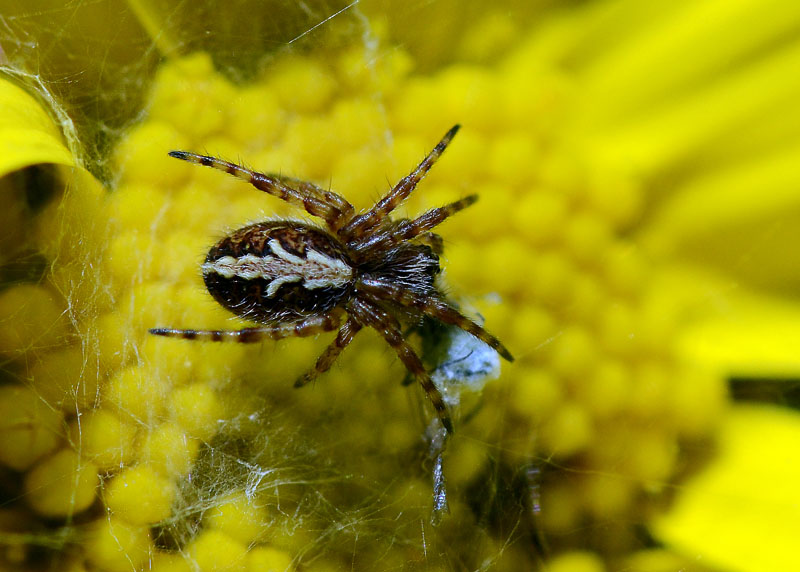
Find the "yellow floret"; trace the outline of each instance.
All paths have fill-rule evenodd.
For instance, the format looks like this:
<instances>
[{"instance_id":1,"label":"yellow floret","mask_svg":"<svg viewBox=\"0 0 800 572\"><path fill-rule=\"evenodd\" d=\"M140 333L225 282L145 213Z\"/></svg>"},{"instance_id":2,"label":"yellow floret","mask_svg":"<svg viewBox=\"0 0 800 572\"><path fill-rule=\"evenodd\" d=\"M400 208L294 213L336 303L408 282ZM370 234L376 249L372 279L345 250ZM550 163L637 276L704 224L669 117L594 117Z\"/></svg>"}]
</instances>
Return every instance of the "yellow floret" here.
<instances>
[{"instance_id":1,"label":"yellow floret","mask_svg":"<svg viewBox=\"0 0 800 572\"><path fill-rule=\"evenodd\" d=\"M611 242L610 232L607 221L593 213L585 212L574 213L567 222L566 226L562 231L564 235L564 245L567 250L567 255L572 257L576 262L586 267L592 267L602 264Z\"/></svg>"},{"instance_id":2,"label":"yellow floret","mask_svg":"<svg viewBox=\"0 0 800 572\"><path fill-rule=\"evenodd\" d=\"M150 568L150 572L194 572L195 568L187 555L181 553L165 552L155 551L152 555L149 562Z\"/></svg>"},{"instance_id":3,"label":"yellow floret","mask_svg":"<svg viewBox=\"0 0 800 572\"><path fill-rule=\"evenodd\" d=\"M677 570L690 570L694 563L692 559L671 552L667 549L654 548L633 553L626 558L622 567L627 570L634 570L638 572L673 572Z\"/></svg>"},{"instance_id":4,"label":"yellow floret","mask_svg":"<svg viewBox=\"0 0 800 572\"><path fill-rule=\"evenodd\" d=\"M131 366L116 373L106 384L102 393L102 401L105 406L113 408L119 415L141 422L148 423L162 419L165 415L167 406L166 399L171 387L169 379L151 368L140 366Z\"/></svg>"},{"instance_id":5,"label":"yellow floret","mask_svg":"<svg viewBox=\"0 0 800 572\"><path fill-rule=\"evenodd\" d=\"M101 469L109 470L116 469L133 459L136 452L134 445L137 432L137 426L124 420L106 409L97 409L81 416L80 423L72 422L70 434L71 442L84 459L91 461Z\"/></svg>"},{"instance_id":6,"label":"yellow floret","mask_svg":"<svg viewBox=\"0 0 800 572\"><path fill-rule=\"evenodd\" d=\"M547 572L605 572L606 567L600 556L592 552L580 552L576 551L561 554L549 560L546 568Z\"/></svg>"},{"instance_id":7,"label":"yellow floret","mask_svg":"<svg viewBox=\"0 0 800 572\"><path fill-rule=\"evenodd\" d=\"M37 393L28 388L14 385L2 385L0 389L0 462L18 471L24 470L55 448L60 439L63 416L61 412L44 402Z\"/></svg>"},{"instance_id":8,"label":"yellow floret","mask_svg":"<svg viewBox=\"0 0 800 572\"><path fill-rule=\"evenodd\" d=\"M36 466L26 475L25 484L27 499L35 511L46 517L63 517L75 515L89 507L95 499L95 491L99 481L98 469L93 463L81 460L76 452L70 449L62 449Z\"/></svg>"},{"instance_id":9,"label":"yellow floret","mask_svg":"<svg viewBox=\"0 0 800 572\"><path fill-rule=\"evenodd\" d=\"M266 516L263 511L254 500L243 493L238 493L221 500L204 515L204 523L209 527L221 531L233 539L246 545L259 539L266 531Z\"/></svg>"},{"instance_id":10,"label":"yellow floret","mask_svg":"<svg viewBox=\"0 0 800 572\"><path fill-rule=\"evenodd\" d=\"M497 103L500 89L498 84L497 77L489 68L478 66L455 64L444 69L435 80L437 87L442 93L442 106L440 110L445 117L450 118L455 122L460 122L477 130L490 131L494 129L499 122L501 110Z\"/></svg>"},{"instance_id":11,"label":"yellow floret","mask_svg":"<svg viewBox=\"0 0 800 572\"><path fill-rule=\"evenodd\" d=\"M192 560L201 572L235 572L247 570L247 549L246 545L235 540L220 530L204 530L191 542L187 549Z\"/></svg>"},{"instance_id":12,"label":"yellow floret","mask_svg":"<svg viewBox=\"0 0 800 572\"><path fill-rule=\"evenodd\" d=\"M624 476L620 476L616 472L609 474L601 473L583 476L579 487L588 512L601 519L610 519L627 511L634 500L633 494L635 489L635 482Z\"/></svg>"},{"instance_id":13,"label":"yellow floret","mask_svg":"<svg viewBox=\"0 0 800 572\"><path fill-rule=\"evenodd\" d=\"M43 359L31 368L30 373L32 385L43 400L52 406L75 410L76 406L83 408L90 406L97 400L99 379L98 363L92 358L91 363L84 354L84 349L80 347L75 347L46 354Z\"/></svg>"},{"instance_id":14,"label":"yellow floret","mask_svg":"<svg viewBox=\"0 0 800 572\"><path fill-rule=\"evenodd\" d=\"M223 412L223 407L214 391L203 384L192 384L174 390L169 398L168 408L173 420L185 430L190 436L202 440L206 440L212 437L217 431L218 423Z\"/></svg>"},{"instance_id":15,"label":"yellow floret","mask_svg":"<svg viewBox=\"0 0 800 572\"><path fill-rule=\"evenodd\" d=\"M531 264L527 292L528 296L550 307L563 307L564 302L568 300L570 282L575 271L574 266L561 251L554 250L552 251L540 251Z\"/></svg>"},{"instance_id":16,"label":"yellow floret","mask_svg":"<svg viewBox=\"0 0 800 572\"><path fill-rule=\"evenodd\" d=\"M499 136L493 140L489 155L485 160L489 171L495 181L514 187L527 186L539 176L539 162L536 158L540 153L535 142L527 132L513 132Z\"/></svg>"},{"instance_id":17,"label":"yellow floret","mask_svg":"<svg viewBox=\"0 0 800 572\"><path fill-rule=\"evenodd\" d=\"M128 345L128 335L127 326L119 312L110 312L102 314L85 327L87 338L93 342L98 354L98 360L104 370L113 371L124 363L132 353Z\"/></svg>"},{"instance_id":18,"label":"yellow floret","mask_svg":"<svg viewBox=\"0 0 800 572\"><path fill-rule=\"evenodd\" d=\"M63 342L67 332L64 314L65 309L51 291L44 287L30 284L21 284L4 289L0 295L0 356L15 358L28 351L51 348Z\"/></svg>"},{"instance_id":19,"label":"yellow floret","mask_svg":"<svg viewBox=\"0 0 800 572\"><path fill-rule=\"evenodd\" d=\"M158 223L163 214L164 206L164 190L158 186L152 184L141 183L137 184L127 184L119 187L109 196L109 215L114 224L121 228L145 233L150 232L154 224ZM131 263L135 263L139 257L130 255L139 251L131 248L128 253L128 257Z\"/></svg>"},{"instance_id":20,"label":"yellow floret","mask_svg":"<svg viewBox=\"0 0 800 572\"><path fill-rule=\"evenodd\" d=\"M140 450L140 459L154 470L165 476L181 475L188 472L195 460L199 450L199 444L197 440L191 438L177 425L167 422L146 433L142 440Z\"/></svg>"},{"instance_id":21,"label":"yellow floret","mask_svg":"<svg viewBox=\"0 0 800 572\"><path fill-rule=\"evenodd\" d=\"M336 88L336 82L329 72L318 62L308 58L292 57L287 58L273 69L270 75L270 86L276 94L281 105L287 110L305 113L321 111L329 101Z\"/></svg>"},{"instance_id":22,"label":"yellow floret","mask_svg":"<svg viewBox=\"0 0 800 572\"><path fill-rule=\"evenodd\" d=\"M112 516L98 521L92 525L88 532L85 542L85 554L89 562L97 568L109 572L128 572L132 569L139 569L146 563L153 549L148 527L144 525L133 525Z\"/></svg>"},{"instance_id":23,"label":"yellow floret","mask_svg":"<svg viewBox=\"0 0 800 572\"><path fill-rule=\"evenodd\" d=\"M652 428L638 432L635 450L630 451L624 461L625 465L621 471L646 484L657 488L662 485L667 478L671 476L675 469L675 462L678 451L677 445L670 434L657 428Z\"/></svg>"},{"instance_id":24,"label":"yellow floret","mask_svg":"<svg viewBox=\"0 0 800 572\"><path fill-rule=\"evenodd\" d=\"M289 572L293 569L292 564L292 557L285 551L269 546L259 546L250 550L247 555L247 570L250 572Z\"/></svg>"},{"instance_id":25,"label":"yellow floret","mask_svg":"<svg viewBox=\"0 0 800 572\"><path fill-rule=\"evenodd\" d=\"M535 424L540 422L545 418L552 415L563 399L563 390L559 379L547 370L530 368L520 373L518 378L514 380L508 402L511 410L527 422Z\"/></svg>"},{"instance_id":26,"label":"yellow floret","mask_svg":"<svg viewBox=\"0 0 800 572\"><path fill-rule=\"evenodd\" d=\"M594 435L594 430L592 420L585 408L576 404L566 403L553 414L541 427L541 441L544 449L561 458L565 458L578 452L590 444Z\"/></svg>"},{"instance_id":27,"label":"yellow floret","mask_svg":"<svg viewBox=\"0 0 800 572\"><path fill-rule=\"evenodd\" d=\"M610 416L619 412L626 404L631 391L631 386L634 380L631 370L620 361L608 359L603 359L596 365L591 375L580 389L581 399L589 410L599 417Z\"/></svg>"},{"instance_id":28,"label":"yellow floret","mask_svg":"<svg viewBox=\"0 0 800 572\"><path fill-rule=\"evenodd\" d=\"M167 155L167 151L175 149L181 150L189 148L189 142L184 134L169 124L154 121L141 124L133 129L115 150L117 165L125 171L128 184L141 185L153 185L163 189L176 188L188 176L188 168Z\"/></svg>"},{"instance_id":29,"label":"yellow floret","mask_svg":"<svg viewBox=\"0 0 800 572\"><path fill-rule=\"evenodd\" d=\"M285 111L279 106L276 94L261 83L240 89L231 103L230 113L231 117L226 130L235 139L242 149L261 150L280 138L286 125L286 118Z\"/></svg>"},{"instance_id":30,"label":"yellow floret","mask_svg":"<svg viewBox=\"0 0 800 572\"><path fill-rule=\"evenodd\" d=\"M561 237L562 230L567 218L567 204L564 197L557 193L544 190L533 189L527 191L516 200L514 208L510 209L510 221L515 232L532 247L551 244Z\"/></svg>"},{"instance_id":31,"label":"yellow floret","mask_svg":"<svg viewBox=\"0 0 800 572\"><path fill-rule=\"evenodd\" d=\"M476 441L462 440L458 440L452 444L452 449L448 452L447 469L447 477L453 484L458 483L462 483L467 484L483 469L486 462L486 450L484 445Z\"/></svg>"},{"instance_id":32,"label":"yellow floret","mask_svg":"<svg viewBox=\"0 0 800 572\"><path fill-rule=\"evenodd\" d=\"M176 494L176 486L172 481L158 475L153 469L146 465L140 465L124 470L116 475L105 487L103 495L106 505L116 517L130 523L140 525L153 524L165 519L171 514L172 504Z\"/></svg>"},{"instance_id":33,"label":"yellow floret","mask_svg":"<svg viewBox=\"0 0 800 572\"><path fill-rule=\"evenodd\" d=\"M668 398L674 423L684 436L691 438L697 438L702 435L707 435L719 421L722 414L726 411L728 404L728 387L722 377L711 371L705 371L700 367L682 369L675 377L670 387Z\"/></svg>"},{"instance_id":34,"label":"yellow floret","mask_svg":"<svg viewBox=\"0 0 800 572\"><path fill-rule=\"evenodd\" d=\"M552 347L548 349L550 353L550 365L556 373L567 378L576 379L589 374L597 359L597 347L590 332L580 326L575 325L564 330L553 340Z\"/></svg>"},{"instance_id":35,"label":"yellow floret","mask_svg":"<svg viewBox=\"0 0 800 572\"><path fill-rule=\"evenodd\" d=\"M108 249L106 254L107 270L111 278L118 284L122 286L131 281L131 277L140 273L144 275L150 275L157 264L157 256L152 235L143 233L138 230L121 230L109 242ZM130 256L132 251L140 254L135 257Z\"/></svg>"}]
</instances>

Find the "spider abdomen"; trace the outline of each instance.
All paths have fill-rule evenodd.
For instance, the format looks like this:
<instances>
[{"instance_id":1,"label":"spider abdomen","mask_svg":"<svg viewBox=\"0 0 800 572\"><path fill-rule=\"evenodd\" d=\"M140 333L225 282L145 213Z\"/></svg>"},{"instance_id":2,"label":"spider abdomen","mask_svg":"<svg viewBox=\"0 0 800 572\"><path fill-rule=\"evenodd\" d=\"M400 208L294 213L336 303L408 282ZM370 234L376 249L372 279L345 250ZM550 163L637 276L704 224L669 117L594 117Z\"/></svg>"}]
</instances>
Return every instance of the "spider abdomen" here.
<instances>
[{"instance_id":1,"label":"spider abdomen","mask_svg":"<svg viewBox=\"0 0 800 572\"><path fill-rule=\"evenodd\" d=\"M303 317L315 313L327 311L339 305L350 291L355 272L344 249L335 238L321 230L299 222L289 221L273 221L254 224L240 229L222 239L211 248L202 267L206 287L218 303L238 316L261 323L273 323L283 320Z\"/></svg>"}]
</instances>

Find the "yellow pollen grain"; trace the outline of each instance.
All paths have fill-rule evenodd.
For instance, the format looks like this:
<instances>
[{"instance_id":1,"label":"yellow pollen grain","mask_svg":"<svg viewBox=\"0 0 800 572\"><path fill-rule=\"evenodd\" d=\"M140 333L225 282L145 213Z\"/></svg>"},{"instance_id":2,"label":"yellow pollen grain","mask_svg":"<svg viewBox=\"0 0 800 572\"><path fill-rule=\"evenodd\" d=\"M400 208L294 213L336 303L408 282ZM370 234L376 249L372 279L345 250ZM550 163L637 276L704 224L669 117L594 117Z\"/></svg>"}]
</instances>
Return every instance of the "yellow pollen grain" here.
<instances>
[{"instance_id":1,"label":"yellow pollen grain","mask_svg":"<svg viewBox=\"0 0 800 572\"><path fill-rule=\"evenodd\" d=\"M500 111L496 104L499 94L499 89L497 79L488 67L456 64L444 69L436 79L441 86L444 107L440 108L446 116L456 118L463 123L474 126L478 131L491 130L498 122Z\"/></svg>"},{"instance_id":2,"label":"yellow pollen grain","mask_svg":"<svg viewBox=\"0 0 800 572\"><path fill-rule=\"evenodd\" d=\"M675 460L678 453L677 445L669 434L657 430L644 430L637 436L635 450L629 451L623 462L624 466L620 468L622 472L646 484L662 485L671 476L675 469Z\"/></svg>"},{"instance_id":3,"label":"yellow pollen grain","mask_svg":"<svg viewBox=\"0 0 800 572\"><path fill-rule=\"evenodd\" d=\"M537 157L541 154L536 143L527 132L523 132L512 133L500 135L493 140L489 155L486 159L488 166L489 172L495 180L513 187L522 187L537 179L539 169Z\"/></svg>"},{"instance_id":4,"label":"yellow pollen grain","mask_svg":"<svg viewBox=\"0 0 800 572\"><path fill-rule=\"evenodd\" d=\"M231 103L229 122L225 131L231 135L244 149L261 149L272 143L281 136L286 122L285 112L279 105L277 96L264 85L255 85L238 90Z\"/></svg>"},{"instance_id":5,"label":"yellow pollen grain","mask_svg":"<svg viewBox=\"0 0 800 572\"><path fill-rule=\"evenodd\" d=\"M76 452L70 449L62 449L41 462L25 475L25 489L28 501L33 509L41 515L50 518L60 518L76 515L86 509L94 502L96 490L99 481L98 469L93 463L81 460Z\"/></svg>"},{"instance_id":6,"label":"yellow pollen grain","mask_svg":"<svg viewBox=\"0 0 800 572\"><path fill-rule=\"evenodd\" d=\"M518 378L514 380L509 398L510 407L519 417L527 422L535 424L554 414L564 398L564 391L559 379L546 369L528 369L523 373L519 374Z\"/></svg>"},{"instance_id":7,"label":"yellow pollen grain","mask_svg":"<svg viewBox=\"0 0 800 572\"><path fill-rule=\"evenodd\" d=\"M555 308L562 307L564 303L568 301L569 287L572 275L575 271L574 266L564 254L558 250L538 251L537 256L532 259L528 272L529 278L527 292L529 296L548 307Z\"/></svg>"},{"instance_id":8,"label":"yellow pollen grain","mask_svg":"<svg viewBox=\"0 0 800 572\"><path fill-rule=\"evenodd\" d=\"M598 216L588 212L574 213L566 223L563 233L565 246L569 254L576 262L585 267L593 267L602 263L606 251L609 247L611 242L610 230L606 221Z\"/></svg>"},{"instance_id":9,"label":"yellow pollen grain","mask_svg":"<svg viewBox=\"0 0 800 572\"><path fill-rule=\"evenodd\" d=\"M601 359L591 374L580 389L580 396L585 405L595 415L602 418L613 415L620 411L627 402L631 391L631 386L635 381L630 370L622 361L609 359Z\"/></svg>"},{"instance_id":10,"label":"yellow pollen grain","mask_svg":"<svg viewBox=\"0 0 800 572\"><path fill-rule=\"evenodd\" d=\"M574 551L560 554L552 558L548 561L547 568L548 572L605 572L607 569L603 561L599 555L595 553L587 551Z\"/></svg>"},{"instance_id":11,"label":"yellow pollen grain","mask_svg":"<svg viewBox=\"0 0 800 572\"><path fill-rule=\"evenodd\" d=\"M453 483L466 484L472 481L483 468L487 461L485 450L482 444L476 442L465 440L458 440L452 444L452 449L448 452L447 473L447 479Z\"/></svg>"},{"instance_id":12,"label":"yellow pollen grain","mask_svg":"<svg viewBox=\"0 0 800 572\"><path fill-rule=\"evenodd\" d=\"M187 168L176 168L177 161L167 155L166 151L174 149L186 149L190 146L185 136L176 128L165 123L153 121L141 124L133 129L115 150L117 166L126 172L126 177L130 183L151 185L161 188L177 188L187 175ZM147 165L146 169L141 167Z\"/></svg>"},{"instance_id":13,"label":"yellow pollen grain","mask_svg":"<svg viewBox=\"0 0 800 572\"><path fill-rule=\"evenodd\" d=\"M616 515L621 515L630 509L630 505L634 500L634 483L628 477L613 473L597 473L599 474L583 475L579 489L584 499L585 505L589 512L599 519L612 518Z\"/></svg>"},{"instance_id":14,"label":"yellow pollen grain","mask_svg":"<svg viewBox=\"0 0 800 572\"><path fill-rule=\"evenodd\" d=\"M106 505L114 516L134 525L142 525L153 524L163 520L170 516L172 504L177 493L175 483L161 476L147 465L139 465L124 470L114 476L104 487L103 496Z\"/></svg>"},{"instance_id":15,"label":"yellow pollen grain","mask_svg":"<svg viewBox=\"0 0 800 572\"><path fill-rule=\"evenodd\" d=\"M143 232L149 232L153 226L157 224L163 216L165 209L163 198L163 191L157 186L145 184L131 184L118 187L109 197L109 215L113 223L121 228ZM130 252L135 252L132 248Z\"/></svg>"},{"instance_id":16,"label":"yellow pollen grain","mask_svg":"<svg viewBox=\"0 0 800 572\"><path fill-rule=\"evenodd\" d=\"M97 465L100 469L109 470L117 469L123 464L132 460L136 452L134 445L137 432L137 427L133 423L126 421L106 409L97 409L81 416L80 422L74 421L70 427L70 438L73 445L83 458Z\"/></svg>"},{"instance_id":17,"label":"yellow pollen grain","mask_svg":"<svg viewBox=\"0 0 800 572\"><path fill-rule=\"evenodd\" d=\"M298 56L286 59L273 69L271 76L270 87L277 97L280 105L286 110L304 113L310 113L319 111L328 103L336 88L336 80L319 63L309 58L303 58Z\"/></svg>"},{"instance_id":18,"label":"yellow pollen grain","mask_svg":"<svg viewBox=\"0 0 800 572\"><path fill-rule=\"evenodd\" d=\"M45 287L29 284L21 284L4 289L0 296L0 356L12 358L21 356L24 352L36 349L41 350L51 348L63 342L67 332L65 315L65 309L54 294Z\"/></svg>"},{"instance_id":19,"label":"yellow pollen grain","mask_svg":"<svg viewBox=\"0 0 800 572\"><path fill-rule=\"evenodd\" d=\"M566 458L578 452L586 447L591 443L594 436L593 422L586 409L575 403L567 402L554 413L541 427L541 439L543 447L559 458Z\"/></svg>"},{"instance_id":20,"label":"yellow pollen grain","mask_svg":"<svg viewBox=\"0 0 800 572\"><path fill-rule=\"evenodd\" d=\"M263 511L252 498L247 497L244 493L238 493L223 499L204 515L204 524L210 528L220 531L237 541L247 545L256 540L266 532L266 516Z\"/></svg>"},{"instance_id":21,"label":"yellow pollen grain","mask_svg":"<svg viewBox=\"0 0 800 572\"><path fill-rule=\"evenodd\" d=\"M127 347L127 328L121 315L116 311L101 314L86 327L87 335L94 342L97 349L98 360L104 370L113 371L125 363L131 353Z\"/></svg>"},{"instance_id":22,"label":"yellow pollen grain","mask_svg":"<svg viewBox=\"0 0 800 572\"><path fill-rule=\"evenodd\" d=\"M171 384L166 378L150 368L141 366L131 366L120 371L110 378L103 388L102 397L102 402L106 407L110 407L121 416L140 422L148 423L164 418L166 411L166 405L165 398L169 392Z\"/></svg>"},{"instance_id":23,"label":"yellow pollen grain","mask_svg":"<svg viewBox=\"0 0 800 572\"><path fill-rule=\"evenodd\" d=\"M152 572L194 572L194 567L187 555L180 553L156 551L151 554L149 565Z\"/></svg>"},{"instance_id":24,"label":"yellow pollen grain","mask_svg":"<svg viewBox=\"0 0 800 572\"><path fill-rule=\"evenodd\" d=\"M564 533L572 529L577 523L581 515L582 508L580 499L573 489L574 483L568 482L564 482L557 484L548 484L542 487L541 496L541 522L545 531L552 533Z\"/></svg>"},{"instance_id":25,"label":"yellow pollen grain","mask_svg":"<svg viewBox=\"0 0 800 572\"><path fill-rule=\"evenodd\" d=\"M166 422L147 432L140 441L139 458L159 474L169 477L186 474L191 468L199 451L199 442L189 437L183 429L174 423Z\"/></svg>"},{"instance_id":26,"label":"yellow pollen grain","mask_svg":"<svg viewBox=\"0 0 800 572\"><path fill-rule=\"evenodd\" d=\"M46 354L42 360L34 365L29 372L31 385L45 402L55 407L60 407L74 410L76 405L82 408L90 407L98 400L99 377L98 364L93 360L89 363L82 347L75 347Z\"/></svg>"},{"instance_id":27,"label":"yellow pollen grain","mask_svg":"<svg viewBox=\"0 0 800 572\"><path fill-rule=\"evenodd\" d=\"M191 437L202 440L207 440L215 434L218 428L218 423L223 413L223 407L214 391L209 388L204 384L191 384L174 390L168 399L168 409L173 420L188 433Z\"/></svg>"},{"instance_id":28,"label":"yellow pollen grain","mask_svg":"<svg viewBox=\"0 0 800 572\"><path fill-rule=\"evenodd\" d=\"M125 522L112 516L100 520L92 524L87 532L85 543L85 551L88 562L98 569L105 570L109 572L127 572L133 569L140 569L147 561L149 557L153 552L153 546L149 533L149 528L145 525L136 525Z\"/></svg>"},{"instance_id":29,"label":"yellow pollen grain","mask_svg":"<svg viewBox=\"0 0 800 572\"><path fill-rule=\"evenodd\" d=\"M53 450L59 442L62 429L63 415L59 410L43 401L36 391L26 387L9 384L0 386L0 463L19 471L24 470Z\"/></svg>"},{"instance_id":30,"label":"yellow pollen grain","mask_svg":"<svg viewBox=\"0 0 800 572\"><path fill-rule=\"evenodd\" d=\"M510 214L510 220L505 222L512 224L515 232L520 236L532 247L551 244L559 238L568 215L566 202L564 197L558 193L535 188L527 190L516 199L514 207L504 211Z\"/></svg>"},{"instance_id":31,"label":"yellow pollen grain","mask_svg":"<svg viewBox=\"0 0 800 572\"><path fill-rule=\"evenodd\" d=\"M271 546L257 546L250 550L247 555L247 570L250 572L285 572L293 570L291 555L287 552Z\"/></svg>"},{"instance_id":32,"label":"yellow pollen grain","mask_svg":"<svg viewBox=\"0 0 800 572\"><path fill-rule=\"evenodd\" d=\"M597 361L598 353L596 345L590 332L579 326L575 325L562 330L553 341L551 346L547 350L550 355L550 365L554 372L564 377L575 379L588 374Z\"/></svg>"},{"instance_id":33,"label":"yellow pollen grain","mask_svg":"<svg viewBox=\"0 0 800 572\"><path fill-rule=\"evenodd\" d=\"M247 550L246 545L233 539L222 531L212 529L203 531L188 545L187 550L192 560L201 572L237 572L246 570L247 560L246 556Z\"/></svg>"}]
</instances>

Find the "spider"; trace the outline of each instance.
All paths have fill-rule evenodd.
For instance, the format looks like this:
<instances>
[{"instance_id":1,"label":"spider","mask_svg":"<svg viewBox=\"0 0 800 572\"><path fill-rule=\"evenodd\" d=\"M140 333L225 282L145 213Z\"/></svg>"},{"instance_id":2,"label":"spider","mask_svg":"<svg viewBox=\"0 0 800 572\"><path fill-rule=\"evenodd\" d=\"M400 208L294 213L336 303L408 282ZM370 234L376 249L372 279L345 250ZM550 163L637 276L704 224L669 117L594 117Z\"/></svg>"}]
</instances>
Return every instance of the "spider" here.
<instances>
[{"instance_id":1,"label":"spider","mask_svg":"<svg viewBox=\"0 0 800 572\"><path fill-rule=\"evenodd\" d=\"M315 367L295 381L296 388L306 384L331 367L341 352L364 326L375 329L395 352L426 393L447 433L453 433L453 424L441 394L402 332L400 321L428 316L462 329L491 346L506 360L513 361L512 355L498 339L450 305L434 280L440 272L441 237L429 231L452 215L476 202L478 195L471 195L447 205L431 209L415 219L392 220L389 215L417 186L449 144L460 127L456 125L449 130L426 158L369 209L359 214L344 197L308 182L279 175L259 173L220 159L184 151L169 151L172 157L224 171L325 221L325 228L293 220L277 220L254 223L234 231L211 248L201 269L207 290L219 304L236 315L261 325L238 330L150 329L151 334L184 339L249 343L270 339L310 336L339 329L336 338L317 359Z\"/></svg>"}]
</instances>

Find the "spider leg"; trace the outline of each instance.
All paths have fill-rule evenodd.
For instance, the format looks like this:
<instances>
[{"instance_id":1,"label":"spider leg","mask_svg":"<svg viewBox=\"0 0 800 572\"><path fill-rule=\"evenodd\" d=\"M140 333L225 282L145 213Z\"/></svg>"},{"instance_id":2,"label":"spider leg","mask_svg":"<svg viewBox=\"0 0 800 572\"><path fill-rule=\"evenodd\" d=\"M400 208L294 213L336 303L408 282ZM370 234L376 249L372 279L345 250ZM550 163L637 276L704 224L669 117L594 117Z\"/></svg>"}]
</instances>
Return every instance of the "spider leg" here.
<instances>
[{"instance_id":1,"label":"spider leg","mask_svg":"<svg viewBox=\"0 0 800 572\"><path fill-rule=\"evenodd\" d=\"M444 151L461 126L457 124L451 128L423 161L408 175L402 179L381 199L368 211L353 218L337 232L347 242L359 239L378 224L402 202L415 188L428 172Z\"/></svg>"},{"instance_id":2,"label":"spider leg","mask_svg":"<svg viewBox=\"0 0 800 572\"><path fill-rule=\"evenodd\" d=\"M334 330L340 326L342 312L332 312L327 314L311 316L296 322L279 323L275 325L246 328L238 330L196 330L190 329L156 328L150 329L149 333L155 335L176 338L205 341L222 341L244 343L254 343L269 339L276 340L291 337L306 337Z\"/></svg>"},{"instance_id":3,"label":"spider leg","mask_svg":"<svg viewBox=\"0 0 800 572\"><path fill-rule=\"evenodd\" d=\"M348 312L365 325L369 326L378 331L388 344L393 348L404 365L414 376L420 384L431 402L438 417L448 433L453 433L452 421L442 395L425 369L419 357L403 336L398 322L395 318L376 306L355 298L348 306Z\"/></svg>"},{"instance_id":4,"label":"spider leg","mask_svg":"<svg viewBox=\"0 0 800 572\"><path fill-rule=\"evenodd\" d=\"M311 183L283 176L261 173L221 159L197 154L185 151L170 151L169 156L193 163L214 168L228 173L249 183L257 189L279 198L297 207L302 208L311 215L323 218L333 231L338 230L344 223L351 219L355 209L348 201L336 193L325 190Z\"/></svg>"},{"instance_id":5,"label":"spider leg","mask_svg":"<svg viewBox=\"0 0 800 572\"><path fill-rule=\"evenodd\" d=\"M354 337L361 330L362 325L352 318L349 318L341 328L337 336L333 341L319 357L314 368L296 380L294 387L301 387L314 380L318 374L328 371L345 347L350 344Z\"/></svg>"},{"instance_id":6,"label":"spider leg","mask_svg":"<svg viewBox=\"0 0 800 572\"><path fill-rule=\"evenodd\" d=\"M388 281L372 279L361 279L358 283L358 288L378 300L390 301L407 308L413 308L426 315L437 319L447 324L454 325L474 336L490 346L509 362L515 361L508 349L494 336L477 324L463 315L444 301L436 297L422 296L408 289Z\"/></svg>"},{"instance_id":7,"label":"spider leg","mask_svg":"<svg viewBox=\"0 0 800 572\"><path fill-rule=\"evenodd\" d=\"M361 252L377 247L384 249L425 234L431 229L437 226L449 217L475 203L478 199L478 195L473 194L449 204L429 210L413 220L402 220L389 230L385 232L380 232L364 237L361 241L349 245L354 251ZM441 254L441 237L434 235L438 240L440 250L436 253Z\"/></svg>"}]
</instances>

